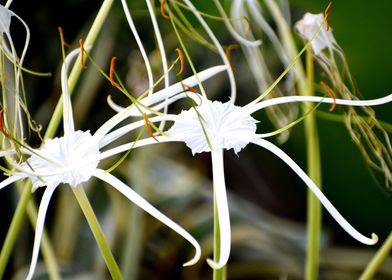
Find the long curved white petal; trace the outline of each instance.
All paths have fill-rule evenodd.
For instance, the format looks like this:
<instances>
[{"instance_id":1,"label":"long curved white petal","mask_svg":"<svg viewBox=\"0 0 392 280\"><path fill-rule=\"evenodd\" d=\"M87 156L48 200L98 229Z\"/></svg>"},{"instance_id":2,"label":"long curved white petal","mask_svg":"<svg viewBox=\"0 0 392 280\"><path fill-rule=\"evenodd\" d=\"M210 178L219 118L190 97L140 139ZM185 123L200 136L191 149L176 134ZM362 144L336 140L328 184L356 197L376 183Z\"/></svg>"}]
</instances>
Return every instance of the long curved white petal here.
<instances>
[{"instance_id":1,"label":"long curved white petal","mask_svg":"<svg viewBox=\"0 0 392 280\"><path fill-rule=\"evenodd\" d=\"M208 25L200 14L192 3L192 2L188 0L184 0L185 4L189 7L191 11L201 24L216 47L224 63L227 67L227 71L230 83L231 91L231 99L234 104L236 97L236 84L233 71L229 61L221 45L216 37Z\"/></svg>"},{"instance_id":2,"label":"long curved white petal","mask_svg":"<svg viewBox=\"0 0 392 280\"><path fill-rule=\"evenodd\" d=\"M121 0L121 1L125 15L133 35L135 39L140 51L146 67L148 79L149 81L149 94L153 94L153 87L154 83L152 71L148 57L143 45L143 44L138 34L136 27L134 23L128 7L126 0Z\"/></svg>"},{"instance_id":3,"label":"long curved white petal","mask_svg":"<svg viewBox=\"0 0 392 280\"><path fill-rule=\"evenodd\" d=\"M223 149L218 149L211 151L212 160L213 176L214 198L217 209L219 226L220 245L219 252L219 260L215 261L210 259L207 259L208 264L214 269L219 269L226 265L230 255L231 245L231 231L229 211L226 192L225 178L224 173L223 153Z\"/></svg>"},{"instance_id":4,"label":"long curved white petal","mask_svg":"<svg viewBox=\"0 0 392 280\"><path fill-rule=\"evenodd\" d=\"M165 100L171 97L184 91L184 85L191 87L197 86L199 82L202 82L227 69L227 67L223 65L218 66L214 66L200 72L196 75L191 76L181 82L179 82L159 91L140 100L141 103L145 106L149 106ZM94 134L94 138L99 141L112 129L118 124L129 117L134 116L141 116L140 111L134 106L132 105L119 112L111 118L97 130Z\"/></svg>"},{"instance_id":5,"label":"long curved white petal","mask_svg":"<svg viewBox=\"0 0 392 280\"><path fill-rule=\"evenodd\" d=\"M370 245L374 245L378 240L377 235L373 233L371 238L366 237L360 233L350 224L346 220L325 196L315 184L307 175L289 156L276 146L268 141L263 139L254 139L252 142L272 152L281 159L300 177L319 200L336 221L344 230L354 238L360 242L364 244Z\"/></svg>"},{"instance_id":6,"label":"long curved white petal","mask_svg":"<svg viewBox=\"0 0 392 280\"><path fill-rule=\"evenodd\" d=\"M300 102L305 102L324 103L333 104L335 103L339 105L358 106L375 106L384 104L388 103L392 101L392 94L387 95L381 98L366 100L352 100L336 99L324 97L314 96L290 96L280 97L262 101L255 104L251 103L243 107L251 114L261 109L272 106L277 105L289 103Z\"/></svg>"},{"instance_id":7,"label":"long curved white petal","mask_svg":"<svg viewBox=\"0 0 392 280\"><path fill-rule=\"evenodd\" d=\"M201 253L201 249L199 243L185 230L177 224L154 207L148 202L128 186L109 173L99 169L98 169L93 173L96 177L107 183L116 189L134 203L154 217L172 229L191 243L194 247L196 251L194 257L189 261L184 264L184 266L189 266L194 264L200 259Z\"/></svg>"},{"instance_id":8,"label":"long curved white petal","mask_svg":"<svg viewBox=\"0 0 392 280\"><path fill-rule=\"evenodd\" d=\"M67 74L69 66L72 60L78 55L80 51L79 49L75 49L70 53L67 56L62 66L61 73L61 85L63 97L63 116L64 134L67 134L74 131L75 130L73 117L72 106L70 97L68 89L68 74Z\"/></svg>"},{"instance_id":9,"label":"long curved white petal","mask_svg":"<svg viewBox=\"0 0 392 280\"><path fill-rule=\"evenodd\" d=\"M52 187L52 188L47 187L44 192L43 196L41 200L38 213L38 217L36 222L36 226L34 242L33 248L32 259L28 275L27 274L26 280L30 280L33 277L37 262L40 248L40 245L42 237L44 227L44 223L46 215L50 200L56 187Z\"/></svg>"},{"instance_id":10,"label":"long curved white petal","mask_svg":"<svg viewBox=\"0 0 392 280\"><path fill-rule=\"evenodd\" d=\"M145 122L144 120L140 120L129 124L115 130L107 134L99 143L99 147L102 148L111 143L122 136L134 130L143 126L145 126ZM167 115L165 116L158 116L151 118L149 118L149 122L153 123L161 121L175 121L178 117L174 115Z\"/></svg>"},{"instance_id":11,"label":"long curved white petal","mask_svg":"<svg viewBox=\"0 0 392 280\"><path fill-rule=\"evenodd\" d=\"M214 2L223 18L226 27L232 36L240 43L248 47L257 47L261 45L261 40L256 40L252 41L245 38L240 35L235 28L231 25L230 20L227 16L227 15L222 5L218 0L214 0ZM239 19L234 19L237 20Z\"/></svg>"},{"instance_id":12,"label":"long curved white petal","mask_svg":"<svg viewBox=\"0 0 392 280\"><path fill-rule=\"evenodd\" d=\"M27 177L27 175L23 175L19 176L14 175L10 177L9 177L1 182L0 183L0 190L5 187L19 180Z\"/></svg>"}]
</instances>

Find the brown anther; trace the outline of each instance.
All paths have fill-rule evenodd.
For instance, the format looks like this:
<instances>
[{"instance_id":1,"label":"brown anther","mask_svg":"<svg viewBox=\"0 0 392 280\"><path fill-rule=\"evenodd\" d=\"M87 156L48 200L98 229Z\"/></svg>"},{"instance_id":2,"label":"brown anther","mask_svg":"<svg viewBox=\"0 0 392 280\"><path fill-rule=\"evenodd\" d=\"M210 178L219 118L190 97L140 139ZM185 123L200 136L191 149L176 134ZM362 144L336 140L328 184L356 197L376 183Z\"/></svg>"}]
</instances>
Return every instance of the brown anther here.
<instances>
[{"instance_id":1,"label":"brown anther","mask_svg":"<svg viewBox=\"0 0 392 280\"><path fill-rule=\"evenodd\" d=\"M161 3L160 9L162 17L166 19L170 19L170 16L165 13L165 9L164 8L166 1L167 0L162 0Z\"/></svg>"},{"instance_id":2,"label":"brown anther","mask_svg":"<svg viewBox=\"0 0 392 280\"><path fill-rule=\"evenodd\" d=\"M180 62L180 69L176 75L181 75L183 73L184 67L184 57L181 50L182 49L176 48L176 51L178 55Z\"/></svg>"},{"instance_id":3,"label":"brown anther","mask_svg":"<svg viewBox=\"0 0 392 280\"><path fill-rule=\"evenodd\" d=\"M120 85L118 83L114 81L115 68L115 64L116 64L117 59L114 55L114 57L112 57L110 65L109 76L110 81L112 86L117 87Z\"/></svg>"},{"instance_id":4,"label":"brown anther","mask_svg":"<svg viewBox=\"0 0 392 280\"><path fill-rule=\"evenodd\" d=\"M324 12L325 21L326 27L326 31L330 30L329 29L329 12L331 8L332 2L330 2Z\"/></svg>"},{"instance_id":5,"label":"brown anther","mask_svg":"<svg viewBox=\"0 0 392 280\"><path fill-rule=\"evenodd\" d=\"M336 96L334 92L327 84L322 81L320 81L321 86L323 87L334 101L329 110L331 113L336 107Z\"/></svg>"},{"instance_id":6,"label":"brown anther","mask_svg":"<svg viewBox=\"0 0 392 280\"><path fill-rule=\"evenodd\" d=\"M87 67L86 63L85 65L84 54L85 53L83 40L82 37L79 41L80 50L81 64L84 69L88 68Z\"/></svg>"},{"instance_id":7,"label":"brown anther","mask_svg":"<svg viewBox=\"0 0 392 280\"><path fill-rule=\"evenodd\" d=\"M184 90L186 90L195 94L196 94L200 101L200 104L197 106L201 106L202 104L202 100L201 96L194 87L192 87L188 86L181 82L181 84Z\"/></svg>"},{"instance_id":8,"label":"brown anther","mask_svg":"<svg viewBox=\"0 0 392 280\"><path fill-rule=\"evenodd\" d=\"M146 128L149 135L157 142L159 142L159 141L154 135L151 129L149 121L147 116L145 112L144 111L143 116L145 123Z\"/></svg>"},{"instance_id":9,"label":"brown anther","mask_svg":"<svg viewBox=\"0 0 392 280\"><path fill-rule=\"evenodd\" d=\"M228 46L225 51L226 56L229 62L231 68L233 68L232 65L231 58L231 54L234 49L238 48L238 45L236 44L232 44Z\"/></svg>"},{"instance_id":10,"label":"brown anther","mask_svg":"<svg viewBox=\"0 0 392 280\"><path fill-rule=\"evenodd\" d=\"M63 45L68 48L71 48L71 45L65 41L64 36L63 30L59 25L58 30L58 31L60 35L60 39Z\"/></svg>"}]
</instances>

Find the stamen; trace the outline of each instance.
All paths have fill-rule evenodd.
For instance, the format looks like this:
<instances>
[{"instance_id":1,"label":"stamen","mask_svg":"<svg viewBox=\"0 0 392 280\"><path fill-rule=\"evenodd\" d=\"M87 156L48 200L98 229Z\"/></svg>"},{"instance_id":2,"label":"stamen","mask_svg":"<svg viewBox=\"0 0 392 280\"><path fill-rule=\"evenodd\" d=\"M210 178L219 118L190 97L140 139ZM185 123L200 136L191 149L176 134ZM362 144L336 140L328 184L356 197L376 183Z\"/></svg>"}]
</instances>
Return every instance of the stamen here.
<instances>
[{"instance_id":1,"label":"stamen","mask_svg":"<svg viewBox=\"0 0 392 280\"><path fill-rule=\"evenodd\" d=\"M184 57L181 50L182 49L176 48L176 51L178 55L180 62L180 69L176 75L177 75L177 76L182 74L184 69Z\"/></svg>"},{"instance_id":2,"label":"stamen","mask_svg":"<svg viewBox=\"0 0 392 280\"><path fill-rule=\"evenodd\" d=\"M116 82L114 80L115 66L117 59L114 55L111 60L110 66L109 77L110 81L112 86L117 87L120 85Z\"/></svg>"},{"instance_id":3,"label":"stamen","mask_svg":"<svg viewBox=\"0 0 392 280\"><path fill-rule=\"evenodd\" d=\"M82 37L79 41L80 50L81 60L81 64L84 69L88 68L87 67L86 63L85 65L84 56L84 51L83 40Z\"/></svg>"},{"instance_id":4,"label":"stamen","mask_svg":"<svg viewBox=\"0 0 392 280\"><path fill-rule=\"evenodd\" d=\"M170 15L169 17L165 12L164 8L166 1L167 0L162 0L161 3L161 4L160 8L162 17L166 19L170 19Z\"/></svg>"},{"instance_id":5,"label":"stamen","mask_svg":"<svg viewBox=\"0 0 392 280\"><path fill-rule=\"evenodd\" d=\"M237 49L238 47L238 45L236 44L232 44L228 46L225 51L226 56L229 62L231 68L233 69L232 64L231 57L231 53L233 49Z\"/></svg>"},{"instance_id":6,"label":"stamen","mask_svg":"<svg viewBox=\"0 0 392 280\"><path fill-rule=\"evenodd\" d=\"M58 30L58 31L60 35L60 39L63 45L68 48L71 48L71 45L65 41L63 33L63 30L59 25Z\"/></svg>"},{"instance_id":7,"label":"stamen","mask_svg":"<svg viewBox=\"0 0 392 280\"><path fill-rule=\"evenodd\" d=\"M322 81L320 81L321 86L324 88L333 100L333 104L331 106L329 110L331 112L335 109L336 105L336 95L335 95L333 90L325 83Z\"/></svg>"},{"instance_id":8,"label":"stamen","mask_svg":"<svg viewBox=\"0 0 392 280\"><path fill-rule=\"evenodd\" d=\"M330 30L329 29L329 12L331 8L332 2L330 2L324 12L324 14L326 25L326 31Z\"/></svg>"},{"instance_id":9,"label":"stamen","mask_svg":"<svg viewBox=\"0 0 392 280\"><path fill-rule=\"evenodd\" d=\"M0 130L2 134L3 132L4 136L5 136L10 140L11 138L9 134L7 133L5 128L4 125L3 117L4 109L1 109L0 112Z\"/></svg>"},{"instance_id":10,"label":"stamen","mask_svg":"<svg viewBox=\"0 0 392 280\"><path fill-rule=\"evenodd\" d=\"M151 129L148 118L145 112L144 111L143 116L145 123L146 128L149 135L157 142L159 142L159 141L154 135Z\"/></svg>"},{"instance_id":11,"label":"stamen","mask_svg":"<svg viewBox=\"0 0 392 280\"><path fill-rule=\"evenodd\" d=\"M200 104L197 106L201 106L202 104L202 100L201 96L194 87L187 86L187 85L181 82L181 84L184 90L186 90L196 94L198 97L200 101Z\"/></svg>"}]
</instances>

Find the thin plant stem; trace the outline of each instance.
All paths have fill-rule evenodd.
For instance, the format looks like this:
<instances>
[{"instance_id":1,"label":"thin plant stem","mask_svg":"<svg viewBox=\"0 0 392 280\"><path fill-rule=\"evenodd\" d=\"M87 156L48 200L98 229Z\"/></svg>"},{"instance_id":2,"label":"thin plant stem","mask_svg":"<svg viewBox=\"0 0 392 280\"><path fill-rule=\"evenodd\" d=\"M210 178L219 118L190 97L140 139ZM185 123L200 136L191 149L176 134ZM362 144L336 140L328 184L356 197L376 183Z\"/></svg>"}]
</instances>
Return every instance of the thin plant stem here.
<instances>
[{"instance_id":1,"label":"thin plant stem","mask_svg":"<svg viewBox=\"0 0 392 280\"><path fill-rule=\"evenodd\" d=\"M366 268L362 274L359 279L362 280L370 280L374 278L374 276L379 268L387 257L392 249L392 230L388 237L383 244L379 249L372 259L368 264Z\"/></svg>"},{"instance_id":2,"label":"thin plant stem","mask_svg":"<svg viewBox=\"0 0 392 280\"><path fill-rule=\"evenodd\" d=\"M31 197L31 188L27 187L23 190L12 220L5 239L0 255L0 279L3 279L3 275L10 256L13 249L14 244L20 228L22 224L27 205Z\"/></svg>"},{"instance_id":3,"label":"thin plant stem","mask_svg":"<svg viewBox=\"0 0 392 280\"><path fill-rule=\"evenodd\" d=\"M100 249L103 256L108 269L111 275L112 279L117 280L123 279L119 268L114 258L109 245L100 226L85 192L81 185L77 187L72 187L73 192L79 204L93 234Z\"/></svg>"},{"instance_id":4,"label":"thin plant stem","mask_svg":"<svg viewBox=\"0 0 392 280\"><path fill-rule=\"evenodd\" d=\"M307 237L308 235L307 244L307 250L305 266L305 279L309 280L318 279L319 257L320 236L321 230L321 217L322 211L320 202L313 194L310 190L308 190L307 197ZM321 166L319 142L316 121L316 117L314 112L311 112L305 119L305 130L307 145L307 172L309 176L320 189L321 186ZM308 46L306 58L306 65L308 85L306 94L311 96L314 95L314 80L313 55L311 47Z\"/></svg>"}]
</instances>

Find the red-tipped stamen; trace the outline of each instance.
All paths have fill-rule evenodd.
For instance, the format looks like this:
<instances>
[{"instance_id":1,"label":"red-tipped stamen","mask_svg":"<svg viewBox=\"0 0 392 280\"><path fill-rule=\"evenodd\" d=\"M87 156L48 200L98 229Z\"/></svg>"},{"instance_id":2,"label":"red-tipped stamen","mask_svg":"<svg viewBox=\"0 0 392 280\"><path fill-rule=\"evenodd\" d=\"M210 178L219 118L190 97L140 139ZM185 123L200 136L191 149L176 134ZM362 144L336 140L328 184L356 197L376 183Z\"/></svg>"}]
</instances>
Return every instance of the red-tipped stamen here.
<instances>
[{"instance_id":1,"label":"red-tipped stamen","mask_svg":"<svg viewBox=\"0 0 392 280\"><path fill-rule=\"evenodd\" d=\"M67 48L71 48L71 45L65 41L64 36L63 30L59 25L58 30L58 31L60 35L60 39L63 45Z\"/></svg>"},{"instance_id":2,"label":"red-tipped stamen","mask_svg":"<svg viewBox=\"0 0 392 280\"><path fill-rule=\"evenodd\" d=\"M176 75L177 75L177 76L182 74L184 70L184 57L181 50L182 49L176 48L176 51L178 55L180 63L180 69Z\"/></svg>"},{"instance_id":3,"label":"red-tipped stamen","mask_svg":"<svg viewBox=\"0 0 392 280\"><path fill-rule=\"evenodd\" d=\"M331 8L332 2L330 2L324 12L325 21L326 27L326 31L330 30L329 29L329 12Z\"/></svg>"},{"instance_id":4,"label":"red-tipped stamen","mask_svg":"<svg viewBox=\"0 0 392 280\"><path fill-rule=\"evenodd\" d=\"M329 110L331 112L335 109L336 105L336 96L334 92L327 84L322 81L320 81L321 86L323 87L334 101L332 105Z\"/></svg>"},{"instance_id":5,"label":"red-tipped stamen","mask_svg":"<svg viewBox=\"0 0 392 280\"><path fill-rule=\"evenodd\" d=\"M84 45L82 37L79 41L80 51L80 55L81 59L80 59L82 67L85 69L87 68L87 65L85 64L84 55L85 50L84 49Z\"/></svg>"},{"instance_id":6,"label":"red-tipped stamen","mask_svg":"<svg viewBox=\"0 0 392 280\"><path fill-rule=\"evenodd\" d=\"M115 68L115 64L116 64L117 59L114 55L114 57L112 57L110 65L109 75L110 81L112 86L117 87L120 85L118 83L114 81Z\"/></svg>"},{"instance_id":7,"label":"red-tipped stamen","mask_svg":"<svg viewBox=\"0 0 392 280\"><path fill-rule=\"evenodd\" d=\"M164 8L166 1L167 0L162 0L161 3L160 9L162 17L166 19L170 19L170 16L165 13L165 8Z\"/></svg>"},{"instance_id":8,"label":"red-tipped stamen","mask_svg":"<svg viewBox=\"0 0 392 280\"><path fill-rule=\"evenodd\" d=\"M154 135L151 129L149 121L147 116L145 112L144 111L143 116L145 123L146 128L149 135L157 142L159 142L159 141Z\"/></svg>"},{"instance_id":9,"label":"red-tipped stamen","mask_svg":"<svg viewBox=\"0 0 392 280\"><path fill-rule=\"evenodd\" d=\"M194 87L192 87L188 86L181 82L181 84L184 90L189 91L196 94L200 101L200 104L197 106L201 106L202 104L202 100L201 96Z\"/></svg>"}]
</instances>

